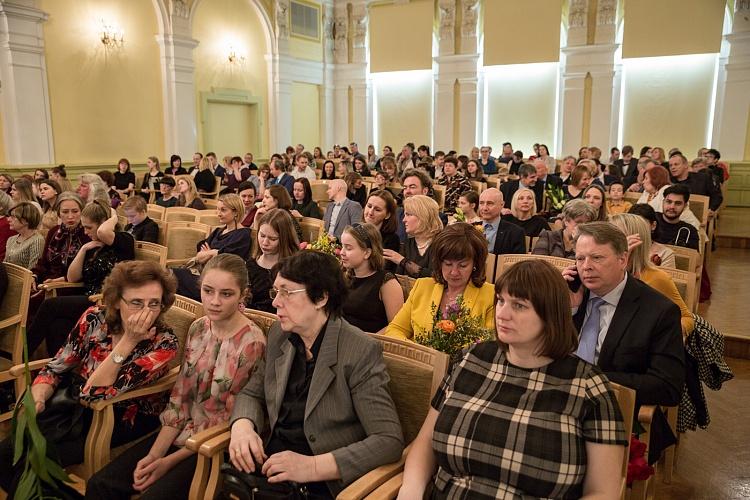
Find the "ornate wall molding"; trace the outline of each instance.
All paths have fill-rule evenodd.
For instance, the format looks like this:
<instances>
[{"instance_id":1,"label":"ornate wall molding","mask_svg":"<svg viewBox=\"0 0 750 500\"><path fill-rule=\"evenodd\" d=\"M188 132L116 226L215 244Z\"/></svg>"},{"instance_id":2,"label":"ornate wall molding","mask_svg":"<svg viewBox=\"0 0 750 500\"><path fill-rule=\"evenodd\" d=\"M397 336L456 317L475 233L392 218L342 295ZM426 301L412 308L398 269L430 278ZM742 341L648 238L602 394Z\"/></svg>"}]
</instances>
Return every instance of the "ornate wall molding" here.
<instances>
[{"instance_id":1,"label":"ornate wall molding","mask_svg":"<svg viewBox=\"0 0 750 500\"><path fill-rule=\"evenodd\" d=\"M597 17L597 26L613 25L615 24L616 16L616 8L617 10L616 0L598 0Z\"/></svg>"},{"instance_id":2,"label":"ornate wall molding","mask_svg":"<svg viewBox=\"0 0 750 500\"><path fill-rule=\"evenodd\" d=\"M568 28L584 28L587 26L588 4L587 0L572 0L569 11L568 20Z\"/></svg>"},{"instance_id":3,"label":"ornate wall molding","mask_svg":"<svg viewBox=\"0 0 750 500\"><path fill-rule=\"evenodd\" d=\"M479 0L461 0L462 12L462 20L461 33L463 38L471 38L477 36L478 22Z\"/></svg>"}]
</instances>

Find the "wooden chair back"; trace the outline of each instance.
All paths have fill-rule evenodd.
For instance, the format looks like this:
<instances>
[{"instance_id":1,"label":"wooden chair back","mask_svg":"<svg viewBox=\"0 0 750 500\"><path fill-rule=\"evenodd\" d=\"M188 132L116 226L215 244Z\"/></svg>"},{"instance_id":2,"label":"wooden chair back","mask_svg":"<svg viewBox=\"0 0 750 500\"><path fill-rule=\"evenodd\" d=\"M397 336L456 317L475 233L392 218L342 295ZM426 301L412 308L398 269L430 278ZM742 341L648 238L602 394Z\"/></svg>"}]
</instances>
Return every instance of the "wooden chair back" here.
<instances>
[{"instance_id":1,"label":"wooden chair back","mask_svg":"<svg viewBox=\"0 0 750 500\"><path fill-rule=\"evenodd\" d=\"M303 237L303 241L309 242L313 242L317 240L319 236L323 231L324 225L323 221L319 219L308 217L304 217L298 222L302 230Z\"/></svg>"},{"instance_id":2,"label":"wooden chair back","mask_svg":"<svg viewBox=\"0 0 750 500\"><path fill-rule=\"evenodd\" d=\"M667 268L660 268L671 277L684 302L691 310L695 311L697 302L696 289L696 277L695 273Z\"/></svg>"},{"instance_id":3,"label":"wooden chair back","mask_svg":"<svg viewBox=\"0 0 750 500\"><path fill-rule=\"evenodd\" d=\"M202 200L206 208L207 209L211 209L215 210L217 208L218 204L218 199L211 197L213 198L205 198Z\"/></svg>"},{"instance_id":4,"label":"wooden chair back","mask_svg":"<svg viewBox=\"0 0 750 500\"><path fill-rule=\"evenodd\" d=\"M156 222L159 227L159 234L157 243L163 246L166 246L167 239L168 225L167 221L160 220L156 220Z\"/></svg>"},{"instance_id":5,"label":"wooden chair back","mask_svg":"<svg viewBox=\"0 0 750 500\"><path fill-rule=\"evenodd\" d=\"M147 213L148 217L156 221L165 220L164 218L166 210L164 207L154 204L149 203L147 206Z\"/></svg>"},{"instance_id":6,"label":"wooden chair back","mask_svg":"<svg viewBox=\"0 0 750 500\"><path fill-rule=\"evenodd\" d=\"M492 175L488 177L486 185L487 185L487 188L494 188L499 189L501 182L499 177Z\"/></svg>"},{"instance_id":7,"label":"wooden chair back","mask_svg":"<svg viewBox=\"0 0 750 500\"><path fill-rule=\"evenodd\" d=\"M312 197L314 201L319 202L324 201L328 201L329 198L327 192L328 186L328 182L325 180L314 180L316 181L311 181Z\"/></svg>"},{"instance_id":8,"label":"wooden chair back","mask_svg":"<svg viewBox=\"0 0 750 500\"><path fill-rule=\"evenodd\" d=\"M2 269L7 275L8 286L0 306L0 350L7 352L8 357L0 357L0 382L15 380L15 400L20 396L25 384L25 380L12 378L9 372L10 368L23 362L24 331L26 327L27 317L32 283L34 278L31 271L11 263L1 263ZM0 414L0 422L10 419L12 415L12 411Z\"/></svg>"},{"instance_id":9,"label":"wooden chair back","mask_svg":"<svg viewBox=\"0 0 750 500\"><path fill-rule=\"evenodd\" d=\"M703 195L691 194L688 204L690 209L696 217L700 220L701 226L705 228L708 222L709 205L710 197Z\"/></svg>"},{"instance_id":10,"label":"wooden chair back","mask_svg":"<svg viewBox=\"0 0 750 500\"><path fill-rule=\"evenodd\" d=\"M185 222L196 222L199 215L200 211L191 208L183 207L171 207L166 209L164 219L168 222L184 221Z\"/></svg>"},{"instance_id":11,"label":"wooden chair back","mask_svg":"<svg viewBox=\"0 0 750 500\"><path fill-rule=\"evenodd\" d=\"M637 203L640 198L642 194L640 193L628 191L624 193L624 200L628 201L633 205L637 204Z\"/></svg>"},{"instance_id":12,"label":"wooden chair back","mask_svg":"<svg viewBox=\"0 0 750 500\"><path fill-rule=\"evenodd\" d=\"M446 187L438 184L433 184L434 198L438 204L440 209L443 209L445 205Z\"/></svg>"},{"instance_id":13,"label":"wooden chair back","mask_svg":"<svg viewBox=\"0 0 750 500\"><path fill-rule=\"evenodd\" d=\"M404 297L404 301L406 301L414 284L416 279L406 275L395 275L402 289Z\"/></svg>"},{"instance_id":14,"label":"wooden chair back","mask_svg":"<svg viewBox=\"0 0 750 500\"><path fill-rule=\"evenodd\" d=\"M161 266L165 266L166 264L168 250L166 246L143 241L136 241L135 246L135 260L152 261L158 262Z\"/></svg>"},{"instance_id":15,"label":"wooden chair back","mask_svg":"<svg viewBox=\"0 0 750 500\"><path fill-rule=\"evenodd\" d=\"M196 222L202 223L212 227L216 227L222 225L219 219L215 209L207 209L198 211L198 215L196 217Z\"/></svg>"},{"instance_id":16,"label":"wooden chair back","mask_svg":"<svg viewBox=\"0 0 750 500\"><path fill-rule=\"evenodd\" d=\"M489 283L494 284L498 276L498 264L499 260L498 255L489 253L486 260L485 275L485 281Z\"/></svg>"},{"instance_id":17,"label":"wooden chair back","mask_svg":"<svg viewBox=\"0 0 750 500\"><path fill-rule=\"evenodd\" d=\"M164 322L171 327L179 342L177 354L170 364L170 368L181 366L188 332L193 322L204 315L204 310L201 303L183 296L177 294L174 305L164 314Z\"/></svg>"},{"instance_id":18,"label":"wooden chair back","mask_svg":"<svg viewBox=\"0 0 750 500\"><path fill-rule=\"evenodd\" d=\"M442 382L448 367L448 358L446 354L412 342L379 335L372 335L380 341L383 348L383 354L390 378L389 387L402 427L405 443L411 443L417 435L428 412L432 398Z\"/></svg>"},{"instance_id":19,"label":"wooden chair back","mask_svg":"<svg viewBox=\"0 0 750 500\"><path fill-rule=\"evenodd\" d=\"M203 223L178 221L169 223L169 230L166 235L166 243L165 245L168 249L167 260L182 259L188 259L194 257L196 253L197 244L201 241L207 238L210 232L210 227Z\"/></svg>"},{"instance_id":20,"label":"wooden chair back","mask_svg":"<svg viewBox=\"0 0 750 500\"><path fill-rule=\"evenodd\" d=\"M507 254L499 256L499 267L498 276L500 276L503 272L516 263L526 260L544 260L550 263L558 269L562 270L576 262L573 260L560 257L530 254Z\"/></svg>"},{"instance_id":21,"label":"wooden chair back","mask_svg":"<svg viewBox=\"0 0 750 500\"><path fill-rule=\"evenodd\" d=\"M472 188L477 194L481 194L483 191L487 189L487 184L479 181L474 180L470 180L470 182L472 186Z\"/></svg>"},{"instance_id":22,"label":"wooden chair back","mask_svg":"<svg viewBox=\"0 0 750 500\"><path fill-rule=\"evenodd\" d=\"M701 258L699 252L693 249L679 246L669 245L664 245L675 253L675 261L677 269L679 270L698 273L700 266Z\"/></svg>"},{"instance_id":23,"label":"wooden chair back","mask_svg":"<svg viewBox=\"0 0 750 500\"><path fill-rule=\"evenodd\" d=\"M634 390L618 384L610 382L611 388L615 395L623 418L623 422L625 429L626 438L628 442L623 452L624 455L621 473L622 478L621 491L621 498L624 499L626 491L627 470L629 461L630 437L632 433L634 419L635 405L635 392Z\"/></svg>"},{"instance_id":24,"label":"wooden chair back","mask_svg":"<svg viewBox=\"0 0 750 500\"><path fill-rule=\"evenodd\" d=\"M270 329L273 324L278 321L278 317L274 314L269 312L252 309L245 309L244 315L256 323L266 336L267 337Z\"/></svg>"}]
</instances>

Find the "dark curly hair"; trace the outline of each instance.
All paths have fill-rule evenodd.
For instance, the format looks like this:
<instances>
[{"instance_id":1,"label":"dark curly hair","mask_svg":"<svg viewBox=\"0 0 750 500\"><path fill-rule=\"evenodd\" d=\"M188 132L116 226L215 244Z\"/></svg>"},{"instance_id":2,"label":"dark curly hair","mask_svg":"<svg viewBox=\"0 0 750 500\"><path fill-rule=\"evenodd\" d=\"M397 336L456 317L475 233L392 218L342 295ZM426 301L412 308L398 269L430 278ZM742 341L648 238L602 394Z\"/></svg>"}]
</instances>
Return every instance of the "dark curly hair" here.
<instances>
[{"instance_id":1,"label":"dark curly hair","mask_svg":"<svg viewBox=\"0 0 750 500\"><path fill-rule=\"evenodd\" d=\"M327 302L324 307L326 312L332 317L336 318L341 316L343 304L348 294L345 278L340 264L336 258L331 255L316 251L306 250L297 253L281 261L275 268L275 275L280 275L284 278L303 285L310 300L315 303L327 297Z\"/></svg>"}]
</instances>

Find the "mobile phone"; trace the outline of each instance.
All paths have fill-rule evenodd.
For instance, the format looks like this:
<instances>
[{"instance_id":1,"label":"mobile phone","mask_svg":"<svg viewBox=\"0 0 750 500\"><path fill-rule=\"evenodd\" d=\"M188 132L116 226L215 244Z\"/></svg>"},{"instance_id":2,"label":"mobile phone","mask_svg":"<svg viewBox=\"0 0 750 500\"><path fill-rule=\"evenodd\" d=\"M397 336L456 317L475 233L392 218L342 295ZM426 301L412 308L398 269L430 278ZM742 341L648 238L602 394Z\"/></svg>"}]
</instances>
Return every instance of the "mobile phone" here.
<instances>
[{"instance_id":1,"label":"mobile phone","mask_svg":"<svg viewBox=\"0 0 750 500\"><path fill-rule=\"evenodd\" d=\"M567 281L568 286L571 292L576 293L580 288L582 284L582 282L579 275L577 273L574 277L573 281Z\"/></svg>"}]
</instances>

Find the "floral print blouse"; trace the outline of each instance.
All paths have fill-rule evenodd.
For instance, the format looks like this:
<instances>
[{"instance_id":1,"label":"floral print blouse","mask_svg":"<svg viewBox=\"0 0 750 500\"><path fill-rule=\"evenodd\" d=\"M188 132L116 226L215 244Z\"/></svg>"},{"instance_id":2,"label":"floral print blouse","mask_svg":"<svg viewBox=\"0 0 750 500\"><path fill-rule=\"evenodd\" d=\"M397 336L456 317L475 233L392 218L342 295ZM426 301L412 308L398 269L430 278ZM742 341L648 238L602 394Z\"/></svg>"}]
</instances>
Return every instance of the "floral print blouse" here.
<instances>
[{"instance_id":1,"label":"floral print blouse","mask_svg":"<svg viewBox=\"0 0 750 500\"><path fill-rule=\"evenodd\" d=\"M49 384L56 388L62 374L73 370L86 380L106 359L112 351L112 338L105 320L105 308L100 306L92 306L84 312L76 327L70 333L67 340L54 357L40 372L32 384ZM153 339L140 342L122 364L115 382L110 386L91 387L86 390L82 389L80 398L89 401L106 400L138 387L147 385L165 374L177 352L178 340L170 328L157 328L157 332ZM133 424L136 414L157 415L163 407L163 398L157 394L155 397L140 398L115 404L115 409L122 410L123 421Z\"/></svg>"},{"instance_id":2,"label":"floral print blouse","mask_svg":"<svg viewBox=\"0 0 750 500\"><path fill-rule=\"evenodd\" d=\"M255 324L245 325L233 336L223 339L216 337L211 331L209 318L203 317L193 322L188 335L181 371L173 389L167 407L161 415L162 426L178 428L180 432L173 444L177 446L183 446L187 439L195 433L228 421L231 414L236 396L244 386L257 366L256 362L264 357L266 340L262 330Z\"/></svg>"}]
</instances>

